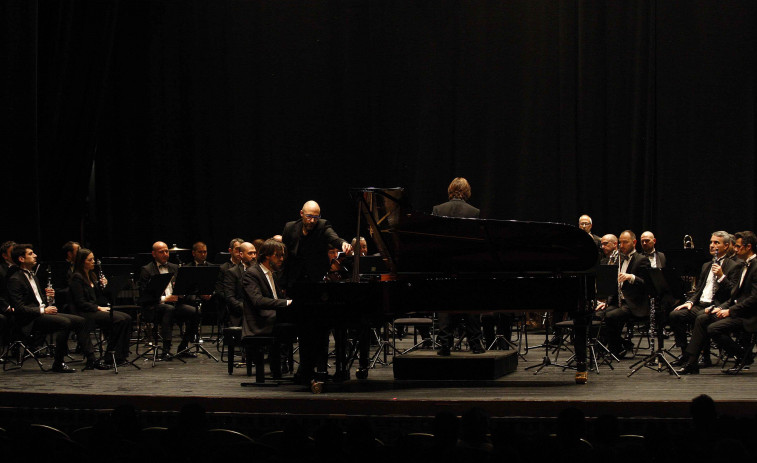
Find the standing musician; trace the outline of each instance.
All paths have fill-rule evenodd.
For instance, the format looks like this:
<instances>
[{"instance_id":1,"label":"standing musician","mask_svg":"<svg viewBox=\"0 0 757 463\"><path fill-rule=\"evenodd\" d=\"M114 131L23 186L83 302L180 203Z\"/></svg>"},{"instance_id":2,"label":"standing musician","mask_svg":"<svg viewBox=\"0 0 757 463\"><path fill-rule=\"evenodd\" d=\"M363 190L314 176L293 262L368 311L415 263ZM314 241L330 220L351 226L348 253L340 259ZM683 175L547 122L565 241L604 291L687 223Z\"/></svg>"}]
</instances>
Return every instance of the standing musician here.
<instances>
[{"instance_id":1,"label":"standing musician","mask_svg":"<svg viewBox=\"0 0 757 463\"><path fill-rule=\"evenodd\" d=\"M275 334L277 310L285 308L291 304L292 300L285 298L281 288L275 283L274 272L281 270L286 254L286 248L284 244L272 239L265 241L258 254L258 262L252 262L252 266L244 272L242 282L244 298L242 332L243 336L255 336ZM280 347L279 342L274 342L271 346L269 353L269 361L272 374L274 379L281 378ZM256 367L263 368L263 364Z\"/></svg>"},{"instance_id":2,"label":"standing musician","mask_svg":"<svg viewBox=\"0 0 757 463\"><path fill-rule=\"evenodd\" d=\"M454 334L455 326L464 322L466 334L471 351L475 354L480 354L485 352L482 342L481 323L480 316L469 313L453 314L442 312L438 314L439 326L439 334L437 339L441 344L437 354L441 356L449 356L454 340ZM432 215L465 218L480 218L480 210L468 204L467 200L471 197L471 187L465 178L457 177L448 185L448 195L449 201L433 207Z\"/></svg>"},{"instance_id":3,"label":"standing musician","mask_svg":"<svg viewBox=\"0 0 757 463\"><path fill-rule=\"evenodd\" d=\"M85 320L81 317L75 315L58 313L57 307L50 302L54 301L55 293L53 288L49 287L44 290L32 269L37 265L37 256L34 252L31 244L15 244L11 256L17 268L8 278L7 287L9 303L13 309L15 320L21 327L22 332L28 335L33 331L44 333L53 333L55 337L55 356L51 371L61 373L72 373L77 371L64 363L64 359L68 352L68 338L71 331L76 331L80 348L87 358L94 358L94 350L90 339L87 334Z\"/></svg>"},{"instance_id":4,"label":"standing musician","mask_svg":"<svg viewBox=\"0 0 757 463\"><path fill-rule=\"evenodd\" d=\"M675 337L676 344L681 348L682 354L679 360L675 362L675 366L682 366L688 363L690 355L688 351L688 342L686 334L686 326L694 323L699 315L703 313L705 309L713 305L718 306L727 301L741 274L742 265L727 257L727 250L731 247L730 234L724 231L716 231L711 236L709 250L714 260L703 264L695 292L686 302L674 308L669 317L670 325ZM698 366L711 367L709 338L702 341L703 357ZM699 357L699 352L695 352L694 356Z\"/></svg>"},{"instance_id":5,"label":"standing musician","mask_svg":"<svg viewBox=\"0 0 757 463\"><path fill-rule=\"evenodd\" d=\"M196 308L181 302L178 296L173 295L173 280L161 296L150 294L147 288L151 276L168 273L175 275L178 271L178 265L168 262L169 252L166 243L159 241L152 245L152 256L154 260L141 268L138 280L141 302L145 311L146 319L156 324L160 323L160 334L163 339L163 352L160 356L161 360L168 361L172 360L171 352L173 324L174 320L187 323L178 349L182 357L195 358L197 354L185 350L197 332L201 313Z\"/></svg>"},{"instance_id":6,"label":"standing musician","mask_svg":"<svg viewBox=\"0 0 757 463\"><path fill-rule=\"evenodd\" d=\"M620 261L618 271L618 293L609 296L607 302L598 304L597 310L606 310L605 317L607 328L607 338L610 351L617 356L622 356L621 352L625 349L627 353L632 347L631 342L622 340L622 329L625 322L632 317L649 317L649 307L647 294L642 274L650 265L649 259L645 256L636 252L636 236L632 230L624 230L619 237Z\"/></svg>"},{"instance_id":7,"label":"standing musician","mask_svg":"<svg viewBox=\"0 0 757 463\"><path fill-rule=\"evenodd\" d=\"M297 297L292 291L297 281L320 282L329 270L328 244L347 253L353 248L348 242L338 236L328 221L322 218L320 206L313 200L306 202L300 211L300 219L286 223L282 235L282 240L287 248L287 257L282 276L282 283L287 295ZM300 318L297 322L300 342L300 366L295 376L297 381L307 384L314 378L314 368L318 370L319 374L326 374L329 340L327 327L319 326L316 320L305 314L300 314Z\"/></svg>"},{"instance_id":8,"label":"standing musician","mask_svg":"<svg viewBox=\"0 0 757 463\"><path fill-rule=\"evenodd\" d=\"M601 238L591 232L593 226L593 222L590 216L584 214L579 217L579 228L588 233L595 243L598 249L600 246Z\"/></svg>"},{"instance_id":9,"label":"standing musician","mask_svg":"<svg viewBox=\"0 0 757 463\"><path fill-rule=\"evenodd\" d=\"M731 338L731 333L742 334L747 330L753 333L757 328L757 266L755 262L757 243L757 236L751 231L744 231L735 234L736 241L733 246L738 256L744 263L728 300L720 305L708 307L696 319L691 340L686 351L689 355L687 363L677 372L681 374L699 374L699 367L697 363L698 354L709 337L715 341L717 345L729 355L737 358L737 363L750 361L751 352L747 352Z\"/></svg>"},{"instance_id":10,"label":"standing musician","mask_svg":"<svg viewBox=\"0 0 757 463\"><path fill-rule=\"evenodd\" d=\"M104 277L98 278L95 272L95 256L89 249L80 248L74 262L74 271L69 284L69 292L74 313L84 318L87 324L87 337L96 326L108 332L108 351L114 352L115 360L117 365L123 363L127 360L129 352L129 340L132 329L132 318L128 314L118 311L114 311L110 314L110 308L103 292L104 287L108 284ZM104 363L95 363L92 358L87 359L85 370L98 369L109 369L112 365L113 358L106 355Z\"/></svg>"}]
</instances>

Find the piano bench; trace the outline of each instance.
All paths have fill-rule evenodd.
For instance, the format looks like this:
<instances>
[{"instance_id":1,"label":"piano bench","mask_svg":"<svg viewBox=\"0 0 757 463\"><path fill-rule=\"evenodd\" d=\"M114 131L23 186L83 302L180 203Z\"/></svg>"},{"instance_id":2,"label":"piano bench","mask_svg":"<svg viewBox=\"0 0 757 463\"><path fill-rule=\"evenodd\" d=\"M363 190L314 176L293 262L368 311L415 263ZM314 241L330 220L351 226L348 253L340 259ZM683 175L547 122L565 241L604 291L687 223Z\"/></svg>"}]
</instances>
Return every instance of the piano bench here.
<instances>
[{"instance_id":1,"label":"piano bench","mask_svg":"<svg viewBox=\"0 0 757 463\"><path fill-rule=\"evenodd\" d=\"M242 337L242 327L227 327L223 329L223 343L228 349L227 359L228 361L228 374L233 375L235 351L236 346L240 344Z\"/></svg>"},{"instance_id":2,"label":"piano bench","mask_svg":"<svg viewBox=\"0 0 757 463\"><path fill-rule=\"evenodd\" d=\"M246 360L247 376L252 376L252 365L254 361L256 369L256 383L265 383L265 378L264 347L271 345L277 342L277 338L273 336L268 336L258 335L256 336L244 336L241 341L246 353ZM280 362L278 358L273 361Z\"/></svg>"}]
</instances>

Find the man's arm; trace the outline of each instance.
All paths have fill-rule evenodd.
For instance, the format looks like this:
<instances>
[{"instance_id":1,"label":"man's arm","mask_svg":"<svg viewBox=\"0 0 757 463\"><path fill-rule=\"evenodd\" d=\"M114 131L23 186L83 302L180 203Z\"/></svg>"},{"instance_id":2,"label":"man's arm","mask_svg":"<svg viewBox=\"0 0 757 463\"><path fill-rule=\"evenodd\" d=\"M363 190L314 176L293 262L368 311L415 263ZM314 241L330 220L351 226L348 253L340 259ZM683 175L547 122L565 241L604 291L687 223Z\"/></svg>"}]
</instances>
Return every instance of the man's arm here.
<instances>
[{"instance_id":1,"label":"man's arm","mask_svg":"<svg viewBox=\"0 0 757 463\"><path fill-rule=\"evenodd\" d=\"M269 284L262 280L259 273L251 269L244 273L242 282L244 295L253 307L257 307L263 309L274 310L278 308L282 308L287 306L287 299L276 299L264 295L261 286Z\"/></svg>"},{"instance_id":2,"label":"man's arm","mask_svg":"<svg viewBox=\"0 0 757 463\"><path fill-rule=\"evenodd\" d=\"M238 280L237 269L230 269L225 272L223 279L222 291L225 302L226 300L227 307L230 313L236 316L241 316L244 304L241 294L237 295L236 289Z\"/></svg>"},{"instance_id":3,"label":"man's arm","mask_svg":"<svg viewBox=\"0 0 757 463\"><path fill-rule=\"evenodd\" d=\"M32 304L26 302L28 290L27 284L16 277L10 277L8 281L7 287L9 303L17 315L23 314L26 316L30 316L35 317L41 314L39 304L36 303ZM25 278L22 274L21 276Z\"/></svg>"}]
</instances>

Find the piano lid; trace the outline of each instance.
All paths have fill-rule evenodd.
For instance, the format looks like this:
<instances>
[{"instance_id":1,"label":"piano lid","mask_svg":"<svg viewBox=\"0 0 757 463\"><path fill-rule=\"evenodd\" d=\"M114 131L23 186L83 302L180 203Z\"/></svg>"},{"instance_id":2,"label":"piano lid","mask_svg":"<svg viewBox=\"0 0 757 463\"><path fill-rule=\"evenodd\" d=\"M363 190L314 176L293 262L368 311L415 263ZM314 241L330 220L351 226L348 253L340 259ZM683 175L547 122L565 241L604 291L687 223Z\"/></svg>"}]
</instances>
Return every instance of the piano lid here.
<instances>
[{"instance_id":1,"label":"piano lid","mask_svg":"<svg viewBox=\"0 0 757 463\"><path fill-rule=\"evenodd\" d=\"M561 272L588 271L597 264L597 245L587 233L572 225L557 223L443 217L414 212L402 216L397 226L389 231L394 235L396 251L395 260L399 272L435 272L448 273L471 272L533 272L538 271Z\"/></svg>"},{"instance_id":2,"label":"piano lid","mask_svg":"<svg viewBox=\"0 0 757 463\"><path fill-rule=\"evenodd\" d=\"M597 263L598 252L595 242L587 233L572 225L557 223L444 217L404 210L403 188L356 188L351 190L353 198L357 200L361 213L380 252L392 273L407 272L452 274L463 273L518 272L577 272L591 270Z\"/></svg>"}]
</instances>

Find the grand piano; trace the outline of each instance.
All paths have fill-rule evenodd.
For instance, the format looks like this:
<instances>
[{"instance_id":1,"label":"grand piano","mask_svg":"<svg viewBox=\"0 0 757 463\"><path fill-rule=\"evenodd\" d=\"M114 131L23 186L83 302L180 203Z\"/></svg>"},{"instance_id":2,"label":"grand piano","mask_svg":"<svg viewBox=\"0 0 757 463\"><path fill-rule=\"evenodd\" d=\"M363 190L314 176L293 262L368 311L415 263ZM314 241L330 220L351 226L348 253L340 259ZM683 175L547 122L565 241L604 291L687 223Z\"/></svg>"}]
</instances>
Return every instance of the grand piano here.
<instances>
[{"instance_id":1,"label":"grand piano","mask_svg":"<svg viewBox=\"0 0 757 463\"><path fill-rule=\"evenodd\" d=\"M585 383L587 379L585 326L594 307L597 254L596 245L589 235L575 226L552 223L442 217L406 210L402 188L360 188L349 191L358 208L357 230L359 235L364 221L381 255L385 273L361 274L360 255L354 254L351 280L299 284L296 288L298 311L314 315L311 319L335 330L336 352L334 380L349 379L349 357L345 344L347 328L378 326L389 318L413 312L436 312L551 311L571 314L576 323L575 346L577 364L576 383ZM363 342L357 378L367 378L367 343Z\"/></svg>"}]
</instances>

